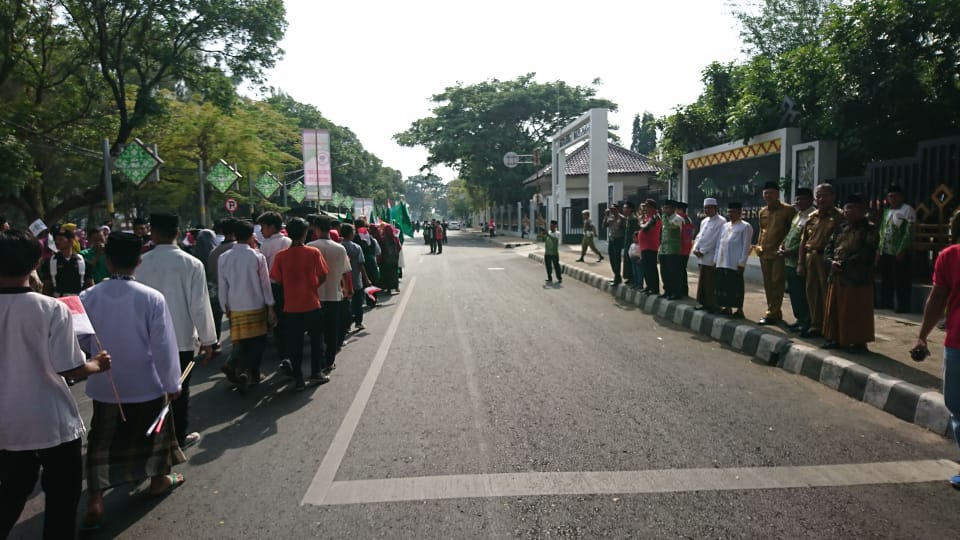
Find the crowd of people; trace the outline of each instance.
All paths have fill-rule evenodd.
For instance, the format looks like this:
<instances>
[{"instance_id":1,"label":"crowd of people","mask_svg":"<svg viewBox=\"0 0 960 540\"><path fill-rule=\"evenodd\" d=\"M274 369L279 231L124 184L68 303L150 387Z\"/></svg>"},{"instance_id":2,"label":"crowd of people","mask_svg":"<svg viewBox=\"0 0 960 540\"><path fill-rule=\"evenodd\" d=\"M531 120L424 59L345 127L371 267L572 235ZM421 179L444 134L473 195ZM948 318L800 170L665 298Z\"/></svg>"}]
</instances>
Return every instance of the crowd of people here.
<instances>
[{"instance_id":1,"label":"crowd of people","mask_svg":"<svg viewBox=\"0 0 960 540\"><path fill-rule=\"evenodd\" d=\"M915 211L904 201L902 189L894 184L887 191L887 204L878 227L869 218L867 201L860 195L850 195L838 209L833 187L829 184L797 189L793 206L780 201L781 186L774 181L763 185L762 195L766 205L759 210L757 236L752 225L744 220L742 203L733 200L726 203L726 218L720 214L716 198L704 199L702 220L696 228L685 202L645 200L637 210L630 201L611 206L603 221L608 233L608 254L613 274L612 286L626 285L645 293L673 300L689 297L686 268L691 254L697 259L699 270L696 309L744 320L744 272L751 253L758 257L766 300L766 313L756 322L761 325L784 325L783 298L788 293L795 321L785 326L804 337L823 337L825 349L842 348L857 353L867 352L867 343L874 340L874 271L881 269L881 305L903 313L909 309L911 292L910 265ZM593 240L597 230L585 209L580 262L590 249L604 260Z\"/></svg>"},{"instance_id":2,"label":"crowd of people","mask_svg":"<svg viewBox=\"0 0 960 540\"><path fill-rule=\"evenodd\" d=\"M190 383L193 366L221 354L222 317L229 321L232 352L221 368L239 394L262 382L261 362L272 335L280 362L277 371L290 380L294 392L327 382L349 334L362 335L364 310L377 305L377 294L397 292L402 274L402 236L391 224L344 223L324 214L284 221L278 213L266 212L254 222L229 218L218 221L212 229L182 230L176 214L158 213L132 223L132 232L111 231L108 224L77 235L75 226L56 225L36 236L3 223L0 235L0 322L5 336L0 342L0 404L4 411L20 410L22 414L0 414L0 537L6 537L16 522L41 472L45 495L44 538L74 538L77 532L75 520L83 476L87 478L88 499L80 530L97 530L104 520L104 491L118 485L150 479L145 494L163 497L185 481L173 468L186 460L182 450L200 441L200 434L189 430ZM66 380L86 379L85 391L93 403L93 415L86 429ZM310 335L310 362L305 375L303 334ZM92 328L83 329L76 316L84 316ZM84 432L88 438L86 456L81 452Z\"/></svg>"}]
</instances>

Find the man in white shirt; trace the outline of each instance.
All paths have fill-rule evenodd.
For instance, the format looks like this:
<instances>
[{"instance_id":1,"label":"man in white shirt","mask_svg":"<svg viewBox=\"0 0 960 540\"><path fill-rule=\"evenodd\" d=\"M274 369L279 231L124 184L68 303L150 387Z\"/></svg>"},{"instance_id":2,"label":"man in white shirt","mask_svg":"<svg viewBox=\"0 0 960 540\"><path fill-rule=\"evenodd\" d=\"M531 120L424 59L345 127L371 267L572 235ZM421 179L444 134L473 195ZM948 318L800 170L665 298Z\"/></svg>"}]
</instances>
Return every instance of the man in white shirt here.
<instances>
[{"instance_id":1,"label":"man in white shirt","mask_svg":"<svg viewBox=\"0 0 960 540\"><path fill-rule=\"evenodd\" d=\"M258 384L260 380L260 363L266 344L267 326L275 323L274 300L265 256L249 246L248 241L253 235L253 225L243 221L237 221L232 225L237 243L218 259L218 295L222 310L230 320L231 341L240 354L235 356L237 387L239 392L244 393L249 383Z\"/></svg>"},{"instance_id":2,"label":"man in white shirt","mask_svg":"<svg viewBox=\"0 0 960 540\"><path fill-rule=\"evenodd\" d=\"M161 292L164 296L173 319L179 353L180 368L183 372L196 355L198 342L204 363L210 359L214 345L217 341L203 263L176 246L180 232L178 216L169 212L150 215L151 240L155 247L143 255L136 273L138 281ZM186 448L196 443L200 437L199 433L187 431L190 374L182 383L182 395L171 404L179 446Z\"/></svg>"},{"instance_id":3,"label":"man in white shirt","mask_svg":"<svg viewBox=\"0 0 960 540\"><path fill-rule=\"evenodd\" d=\"M32 235L24 231L5 229L0 231L0 326L3 330L3 338L0 342L0 439L0 538L8 538L35 486L42 470L42 488L45 494L44 515L44 538L76 538L76 511L82 491L82 439L85 429L77 405L64 380L64 376L81 378L110 368L110 356L103 350L87 363L75 337L70 309L60 301L33 292L29 286L30 275L41 259L41 247Z\"/></svg>"},{"instance_id":4,"label":"man in white shirt","mask_svg":"<svg viewBox=\"0 0 960 540\"><path fill-rule=\"evenodd\" d=\"M738 319L745 318L742 310L744 298L744 281L743 274L752 245L753 230L750 224L742 221L742 204L738 202L729 202L728 207L729 220L723 227L716 253L716 266L717 270L715 290L715 304L722 309L721 314L730 315ZM734 307L736 311L730 311Z\"/></svg>"},{"instance_id":5,"label":"man in white shirt","mask_svg":"<svg viewBox=\"0 0 960 540\"><path fill-rule=\"evenodd\" d=\"M268 271L272 269L276 254L289 248L293 241L281 232L283 225L282 218L278 212L266 212L260 215L257 219L263 239L260 246L260 251L266 259ZM273 330L274 340L282 366L289 366L289 355L286 349L286 340L284 335L283 288L279 283L271 282L272 290L275 302L275 311L277 318L277 324Z\"/></svg>"},{"instance_id":6,"label":"man in white shirt","mask_svg":"<svg viewBox=\"0 0 960 540\"><path fill-rule=\"evenodd\" d=\"M695 310L714 311L714 294L716 271L715 265L716 251L723 227L726 223L726 219L718 214L718 201L714 198L705 198L703 204L706 217L702 219L699 232L694 241L692 249L693 254L698 258L699 272L697 299L698 305Z\"/></svg>"},{"instance_id":7,"label":"man in white shirt","mask_svg":"<svg viewBox=\"0 0 960 540\"><path fill-rule=\"evenodd\" d=\"M204 262L209 294L211 298L211 306L214 320L217 342L214 348L216 354L219 354L223 312L218 297L218 262L221 255L233 247L236 243L234 227L237 220L233 218L225 218L214 224L214 231L223 237Z\"/></svg>"},{"instance_id":8,"label":"man in white shirt","mask_svg":"<svg viewBox=\"0 0 960 540\"><path fill-rule=\"evenodd\" d=\"M340 315L344 301L341 280L343 275L351 271L351 266L345 247L330 239L329 232L332 226L331 218L321 215L314 219L312 225L318 239L307 244L320 250L329 270L328 278L321 284L319 291L321 306L321 324L324 341L324 355L325 363L323 374L328 375L335 367L335 359L338 347L339 337L339 331L341 324Z\"/></svg>"}]
</instances>

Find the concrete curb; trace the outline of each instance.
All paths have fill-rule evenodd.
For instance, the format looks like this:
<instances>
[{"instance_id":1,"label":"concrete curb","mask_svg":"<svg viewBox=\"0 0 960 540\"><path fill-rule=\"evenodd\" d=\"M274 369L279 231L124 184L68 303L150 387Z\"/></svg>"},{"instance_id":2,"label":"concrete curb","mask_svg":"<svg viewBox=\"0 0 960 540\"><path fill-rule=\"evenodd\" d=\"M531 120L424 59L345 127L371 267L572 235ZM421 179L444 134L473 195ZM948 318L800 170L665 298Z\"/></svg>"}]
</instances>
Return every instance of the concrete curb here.
<instances>
[{"instance_id":1,"label":"concrete curb","mask_svg":"<svg viewBox=\"0 0 960 540\"><path fill-rule=\"evenodd\" d=\"M561 264L563 273L636 306L647 313L667 320L726 345L735 350L747 354L768 365L778 367L792 373L804 376L907 421L942 435L948 435L950 414L940 392L923 388L872 370L846 359L831 355L827 351L796 343L783 335L769 331L742 320L735 320L695 310L690 304L644 295L623 285L613 290L605 277L580 268ZM543 263L543 256L538 253L529 253L528 258Z\"/></svg>"}]
</instances>

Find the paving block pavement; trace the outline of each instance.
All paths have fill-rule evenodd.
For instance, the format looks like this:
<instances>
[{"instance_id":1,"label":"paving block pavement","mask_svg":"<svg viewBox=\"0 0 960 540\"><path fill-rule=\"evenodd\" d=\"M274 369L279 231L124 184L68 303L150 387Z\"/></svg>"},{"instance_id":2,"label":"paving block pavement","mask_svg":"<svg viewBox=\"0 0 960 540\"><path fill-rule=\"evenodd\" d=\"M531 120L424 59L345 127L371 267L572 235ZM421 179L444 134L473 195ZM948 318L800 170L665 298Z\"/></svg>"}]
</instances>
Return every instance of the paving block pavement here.
<instances>
[{"instance_id":1,"label":"paving block pavement","mask_svg":"<svg viewBox=\"0 0 960 540\"><path fill-rule=\"evenodd\" d=\"M759 326L750 321L761 318L767 306L762 286L748 281L744 309L748 320L739 320L695 310L692 298L673 301L646 295L622 285L614 287L610 283L613 274L607 259L602 262L578 262L579 246L563 245L559 256L564 274L605 292L650 314L707 337L754 358L758 361L811 379L909 422L943 435L948 434L950 415L944 404L942 393L942 349L935 352L933 357L922 363L911 362L907 351L914 345L920 317L877 311L875 317L877 341L870 344L870 354L853 354L820 348L821 340L804 340L780 327ZM488 240L505 248L524 248L529 258L543 264L542 244L509 236L499 236ZM943 342L943 331L935 330L930 339L931 343ZM688 272L691 295L696 293L696 275ZM789 299L784 298L784 316L790 315ZM596 260L590 253L587 259Z\"/></svg>"}]
</instances>

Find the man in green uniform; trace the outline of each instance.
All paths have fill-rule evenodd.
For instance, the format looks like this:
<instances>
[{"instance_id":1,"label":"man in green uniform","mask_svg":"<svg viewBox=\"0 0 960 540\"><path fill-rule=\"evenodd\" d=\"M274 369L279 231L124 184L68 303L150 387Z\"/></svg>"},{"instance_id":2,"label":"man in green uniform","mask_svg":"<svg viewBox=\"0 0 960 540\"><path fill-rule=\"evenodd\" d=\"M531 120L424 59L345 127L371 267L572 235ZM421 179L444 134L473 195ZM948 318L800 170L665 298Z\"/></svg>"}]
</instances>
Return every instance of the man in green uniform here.
<instances>
[{"instance_id":1,"label":"man in green uniform","mask_svg":"<svg viewBox=\"0 0 960 540\"><path fill-rule=\"evenodd\" d=\"M791 221L790 229L778 251L784 256L787 288L793 313L796 321L787 327L792 331L802 333L810 327L810 312L806 297L806 293L804 280L798 273L798 258L801 234L809 216L815 209L812 204L813 200L812 190L808 188L797 188L794 200L797 212Z\"/></svg>"},{"instance_id":2,"label":"man in green uniform","mask_svg":"<svg viewBox=\"0 0 960 540\"><path fill-rule=\"evenodd\" d=\"M783 204L780 200L780 185L776 182L772 181L765 184L762 193L767 205L759 211L760 234L755 248L760 260L767 305L767 309L763 317L757 323L761 325L770 325L779 323L782 319L782 304L785 286L785 260L779 252L779 248L787 234L796 211L793 207Z\"/></svg>"},{"instance_id":3,"label":"man in green uniform","mask_svg":"<svg viewBox=\"0 0 960 540\"><path fill-rule=\"evenodd\" d=\"M904 194L899 186L893 185L888 188L887 201L889 206L884 211L880 229L880 242L877 260L881 277L880 301L878 307L885 309L893 309L898 313L910 312L911 280L910 256L914 225L916 221L916 213L910 205L904 203Z\"/></svg>"},{"instance_id":4,"label":"man in green uniform","mask_svg":"<svg viewBox=\"0 0 960 540\"><path fill-rule=\"evenodd\" d=\"M661 276L664 287L664 294L659 295L673 301L682 297L682 279L685 279L685 268L683 268L683 257L681 253L681 239L684 220L676 212L677 202L669 199L663 202L661 238L659 249L659 257Z\"/></svg>"}]
</instances>

